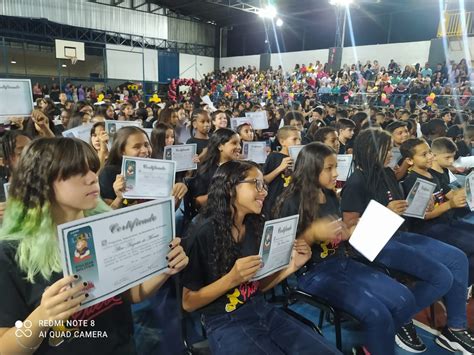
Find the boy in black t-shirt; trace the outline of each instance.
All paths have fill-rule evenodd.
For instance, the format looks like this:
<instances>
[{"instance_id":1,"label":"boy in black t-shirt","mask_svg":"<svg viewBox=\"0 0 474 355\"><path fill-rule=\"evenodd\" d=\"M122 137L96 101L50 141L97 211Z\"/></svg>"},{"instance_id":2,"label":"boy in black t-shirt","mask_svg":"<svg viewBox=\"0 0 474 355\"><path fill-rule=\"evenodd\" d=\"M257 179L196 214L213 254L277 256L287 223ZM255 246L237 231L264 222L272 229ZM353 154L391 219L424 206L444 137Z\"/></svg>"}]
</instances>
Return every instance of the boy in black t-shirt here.
<instances>
[{"instance_id":1,"label":"boy in black t-shirt","mask_svg":"<svg viewBox=\"0 0 474 355\"><path fill-rule=\"evenodd\" d=\"M406 161L401 158L400 147L409 137L408 123L401 121L395 121L387 125L386 129L392 136L393 147L392 150L392 160L390 164L390 168L394 170L397 180L402 180L406 175L409 167Z\"/></svg>"},{"instance_id":2,"label":"boy in black t-shirt","mask_svg":"<svg viewBox=\"0 0 474 355\"><path fill-rule=\"evenodd\" d=\"M405 194L408 194L418 178L431 182L436 184L435 195L435 206L432 211L426 213L424 220L412 218L410 218L411 226L415 232L429 236L459 248L467 254L469 261L469 284L474 283L474 243L472 243L472 235L474 231L474 225L453 219L453 210L466 207L466 193L463 189L444 191L441 182L433 173L432 167L433 163L433 155L429 146L423 139L416 138L412 138L403 143L400 149L402 156L406 159L412 170L402 184Z\"/></svg>"},{"instance_id":3,"label":"boy in black t-shirt","mask_svg":"<svg viewBox=\"0 0 474 355\"><path fill-rule=\"evenodd\" d=\"M266 217L271 216L271 211L278 197L289 184L291 180L292 167L294 163L291 157L289 157L289 146L301 145L301 133L296 127L288 126L284 126L278 130L277 137L282 147L281 152L273 152L269 154L263 169L265 183L268 185L268 195L265 200L263 210Z\"/></svg>"},{"instance_id":4,"label":"boy in black t-shirt","mask_svg":"<svg viewBox=\"0 0 474 355\"><path fill-rule=\"evenodd\" d=\"M339 142L340 144L338 154L352 154L352 147L349 145L354 135L354 130L356 126L352 120L346 118L342 118L337 122L336 127L338 131Z\"/></svg>"}]
</instances>

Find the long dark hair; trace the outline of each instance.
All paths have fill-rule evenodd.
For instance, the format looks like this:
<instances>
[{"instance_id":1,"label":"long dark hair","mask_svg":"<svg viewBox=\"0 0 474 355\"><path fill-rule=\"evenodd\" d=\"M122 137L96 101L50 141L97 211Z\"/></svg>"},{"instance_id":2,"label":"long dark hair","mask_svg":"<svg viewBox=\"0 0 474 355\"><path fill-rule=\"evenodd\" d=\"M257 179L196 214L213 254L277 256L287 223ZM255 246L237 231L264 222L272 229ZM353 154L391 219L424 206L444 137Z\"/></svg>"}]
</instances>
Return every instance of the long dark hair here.
<instances>
[{"instance_id":1,"label":"long dark hair","mask_svg":"<svg viewBox=\"0 0 474 355\"><path fill-rule=\"evenodd\" d=\"M225 128L221 128L213 133L210 137L206 152L202 159L202 163L198 169L198 173L205 173L209 171L211 167L215 166L219 163L220 155L219 146L224 144L230 141L233 136L238 134L236 132L230 129Z\"/></svg>"},{"instance_id":2,"label":"long dark hair","mask_svg":"<svg viewBox=\"0 0 474 355\"><path fill-rule=\"evenodd\" d=\"M212 252L212 256L213 260L212 267L215 276L220 277L228 273L239 256L239 249L237 244L232 236L232 227L236 227L233 219L237 210L235 206L236 190L238 183L246 178L252 169L259 169L258 165L252 162L244 161L230 161L223 164L218 168L211 181L207 204L203 212L203 217L211 220L214 228L214 244ZM254 231L260 238L259 234L263 226L263 219L260 215L250 214L245 217L244 222L248 231ZM259 237L255 239L256 246L260 243Z\"/></svg>"},{"instance_id":3,"label":"long dark hair","mask_svg":"<svg viewBox=\"0 0 474 355\"><path fill-rule=\"evenodd\" d=\"M393 198L398 200L404 198L394 175L389 169L384 167L385 160L391 148L391 136L388 132L374 128L370 128L360 132L356 138L354 143L353 154L353 163L355 167L361 171L365 179L366 189L369 193L369 197L381 202L385 200L387 191L391 192ZM389 174L393 175L390 178Z\"/></svg>"},{"instance_id":4,"label":"long dark hair","mask_svg":"<svg viewBox=\"0 0 474 355\"><path fill-rule=\"evenodd\" d=\"M322 187L319 182L319 177L324 168L324 162L326 157L337 154L331 147L319 142L313 142L303 147L299 154L295 166L290 185L284 191L278 199L273 214L274 218L278 218L284 202L291 196L297 196L300 202L299 207L299 214L298 233L302 233L308 226L318 218L318 205L319 197L322 191Z\"/></svg>"},{"instance_id":5,"label":"long dark hair","mask_svg":"<svg viewBox=\"0 0 474 355\"><path fill-rule=\"evenodd\" d=\"M115 135L113 143L107 160L106 165L117 165L121 166L122 162L123 152L127 143L129 136L140 133L144 134L148 138L147 133L142 129L138 127L134 126L126 126L119 129Z\"/></svg>"},{"instance_id":6,"label":"long dark hair","mask_svg":"<svg viewBox=\"0 0 474 355\"><path fill-rule=\"evenodd\" d=\"M175 136L174 130L172 126L164 123L158 123L152 131L150 140L152 148L152 153L151 157L157 159L162 159L164 154L164 149L166 142L166 133L168 130L172 130Z\"/></svg>"}]
</instances>

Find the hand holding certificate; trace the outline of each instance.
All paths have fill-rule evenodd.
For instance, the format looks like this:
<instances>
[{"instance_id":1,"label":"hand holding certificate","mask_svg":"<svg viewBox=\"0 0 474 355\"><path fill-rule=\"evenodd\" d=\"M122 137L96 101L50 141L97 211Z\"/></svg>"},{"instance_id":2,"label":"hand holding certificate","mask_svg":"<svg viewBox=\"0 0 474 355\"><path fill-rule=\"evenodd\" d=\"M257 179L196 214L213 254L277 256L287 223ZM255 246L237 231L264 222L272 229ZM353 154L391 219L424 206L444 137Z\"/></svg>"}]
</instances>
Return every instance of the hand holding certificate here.
<instances>
[{"instance_id":1,"label":"hand holding certificate","mask_svg":"<svg viewBox=\"0 0 474 355\"><path fill-rule=\"evenodd\" d=\"M252 161L258 164L264 164L266 160L267 156L267 146L266 142L244 142L243 145L243 153L244 159Z\"/></svg>"},{"instance_id":2,"label":"hand holding certificate","mask_svg":"<svg viewBox=\"0 0 474 355\"><path fill-rule=\"evenodd\" d=\"M289 154L292 159L295 164L300 151L302 150L304 146L302 145L298 145L296 146L292 146L288 147Z\"/></svg>"},{"instance_id":3,"label":"hand holding certificate","mask_svg":"<svg viewBox=\"0 0 474 355\"><path fill-rule=\"evenodd\" d=\"M404 219L381 204L373 200L371 200L359 221L349 241L352 246L370 261L374 260L400 226L404 221Z\"/></svg>"},{"instance_id":4,"label":"hand holding certificate","mask_svg":"<svg viewBox=\"0 0 474 355\"><path fill-rule=\"evenodd\" d=\"M183 145L176 145L166 146L164 149L164 160L170 160L176 162L176 171L178 172L192 170L197 170L197 164L193 160L196 154L197 150L197 144L185 144Z\"/></svg>"},{"instance_id":5,"label":"hand holding certificate","mask_svg":"<svg viewBox=\"0 0 474 355\"><path fill-rule=\"evenodd\" d=\"M337 156L337 166L338 176L337 180L340 181L347 181L347 178L350 176L352 167L352 162L353 158L351 154L340 154L338 155Z\"/></svg>"},{"instance_id":6,"label":"hand holding certificate","mask_svg":"<svg viewBox=\"0 0 474 355\"><path fill-rule=\"evenodd\" d=\"M434 191L437 185L423 179L418 178L409 193L406 200L407 200L408 206L406 210L403 215L420 219L424 219L426 212Z\"/></svg>"},{"instance_id":7,"label":"hand holding certificate","mask_svg":"<svg viewBox=\"0 0 474 355\"><path fill-rule=\"evenodd\" d=\"M168 270L168 262L166 258L169 251L169 245L175 236L174 200L170 198L158 201L152 201L135 206L78 220L58 226L58 231L64 276L76 274L89 284L89 296L81 305L81 309L91 306L119 294L152 277Z\"/></svg>"},{"instance_id":8,"label":"hand holding certificate","mask_svg":"<svg viewBox=\"0 0 474 355\"><path fill-rule=\"evenodd\" d=\"M295 215L289 217L268 221L265 224L263 231L262 239L260 247L259 254L262 258L263 267L258 271L253 280L258 280L270 275L288 266L290 262L298 224L299 215Z\"/></svg>"},{"instance_id":9,"label":"hand holding certificate","mask_svg":"<svg viewBox=\"0 0 474 355\"><path fill-rule=\"evenodd\" d=\"M471 172L466 178L465 182L466 200L469 207L471 211L474 211L474 172Z\"/></svg>"},{"instance_id":10,"label":"hand holding certificate","mask_svg":"<svg viewBox=\"0 0 474 355\"><path fill-rule=\"evenodd\" d=\"M133 199L156 199L170 196L174 185L176 168L176 163L172 161L153 159L130 157L124 156L122 160L122 174L125 180L125 191L122 197Z\"/></svg>"}]
</instances>

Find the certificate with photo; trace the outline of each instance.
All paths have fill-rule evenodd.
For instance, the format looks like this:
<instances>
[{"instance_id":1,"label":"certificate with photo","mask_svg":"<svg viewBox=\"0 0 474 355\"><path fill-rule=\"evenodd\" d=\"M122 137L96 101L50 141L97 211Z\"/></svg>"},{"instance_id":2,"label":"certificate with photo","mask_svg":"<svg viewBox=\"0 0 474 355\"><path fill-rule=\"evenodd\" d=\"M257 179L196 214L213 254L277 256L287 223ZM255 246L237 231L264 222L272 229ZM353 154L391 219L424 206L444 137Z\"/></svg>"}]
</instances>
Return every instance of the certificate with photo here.
<instances>
[{"instance_id":1,"label":"certificate with photo","mask_svg":"<svg viewBox=\"0 0 474 355\"><path fill-rule=\"evenodd\" d=\"M293 167L295 164L300 151L303 149L304 145L298 145L296 146L292 146L288 147L289 154L290 156L293 160Z\"/></svg>"},{"instance_id":2,"label":"certificate with photo","mask_svg":"<svg viewBox=\"0 0 474 355\"><path fill-rule=\"evenodd\" d=\"M474 172L471 172L466 178L465 182L465 186L466 196L467 203L471 211L474 211Z\"/></svg>"},{"instance_id":3,"label":"certificate with photo","mask_svg":"<svg viewBox=\"0 0 474 355\"><path fill-rule=\"evenodd\" d=\"M255 130L259 130L268 129L269 127L267 115L267 111L256 111L254 112L246 112L245 114L246 118L251 120L252 124L252 126Z\"/></svg>"},{"instance_id":4,"label":"certificate with photo","mask_svg":"<svg viewBox=\"0 0 474 355\"><path fill-rule=\"evenodd\" d=\"M156 199L171 196L172 189L175 181L176 165L175 161L132 157L124 156L122 160L122 168L121 172L124 177L126 186L123 195L124 198L137 199Z\"/></svg>"},{"instance_id":5,"label":"certificate with photo","mask_svg":"<svg viewBox=\"0 0 474 355\"><path fill-rule=\"evenodd\" d=\"M76 274L80 276L80 280L88 282L88 291L89 296L81 305L81 310L106 300L131 288L158 274L165 272L168 268L166 257L169 251L169 245L175 235L174 199L169 198L148 202L122 209L89 217L57 226L64 276Z\"/></svg>"},{"instance_id":6,"label":"certificate with photo","mask_svg":"<svg viewBox=\"0 0 474 355\"><path fill-rule=\"evenodd\" d=\"M123 121L109 120L105 120L105 130L109 136L109 150L115 137L116 132L120 129L124 127L130 126L141 127L141 126L140 122L134 121Z\"/></svg>"},{"instance_id":7,"label":"certificate with photo","mask_svg":"<svg viewBox=\"0 0 474 355\"><path fill-rule=\"evenodd\" d=\"M402 215L415 218L424 219L427 209L434 192L436 188L436 184L435 184L423 179L417 178L406 199L408 206L404 214Z\"/></svg>"},{"instance_id":8,"label":"certificate with photo","mask_svg":"<svg viewBox=\"0 0 474 355\"><path fill-rule=\"evenodd\" d=\"M267 158L267 146L266 142L243 142L243 153L244 159L252 161L258 164L264 164Z\"/></svg>"},{"instance_id":9,"label":"certificate with photo","mask_svg":"<svg viewBox=\"0 0 474 355\"><path fill-rule=\"evenodd\" d=\"M176 145L166 146L164 149L164 160L170 160L176 162L176 172L195 170L197 169L197 163L193 163L193 159L197 152L197 144L184 144L182 145Z\"/></svg>"},{"instance_id":10,"label":"certificate with photo","mask_svg":"<svg viewBox=\"0 0 474 355\"><path fill-rule=\"evenodd\" d=\"M299 215L294 215L288 217L267 221L264 226L259 253L262 258L263 267L258 271L253 280L258 280L268 276L288 266L290 262L298 225Z\"/></svg>"},{"instance_id":11,"label":"certificate with photo","mask_svg":"<svg viewBox=\"0 0 474 355\"><path fill-rule=\"evenodd\" d=\"M61 134L65 137L82 139L81 140L83 141L89 144L90 144L91 140L91 130L93 126L93 124L85 124L87 125L83 125L67 130L66 130Z\"/></svg>"},{"instance_id":12,"label":"certificate with photo","mask_svg":"<svg viewBox=\"0 0 474 355\"><path fill-rule=\"evenodd\" d=\"M233 117L230 122L231 124L231 128L232 130L236 130L239 126L245 123L252 125L252 120L246 117Z\"/></svg>"},{"instance_id":13,"label":"certificate with photo","mask_svg":"<svg viewBox=\"0 0 474 355\"><path fill-rule=\"evenodd\" d=\"M340 181L347 181L347 179L350 175L352 171L352 162L353 158L351 154L340 154L338 155L337 156L337 168L338 176L337 180Z\"/></svg>"}]
</instances>

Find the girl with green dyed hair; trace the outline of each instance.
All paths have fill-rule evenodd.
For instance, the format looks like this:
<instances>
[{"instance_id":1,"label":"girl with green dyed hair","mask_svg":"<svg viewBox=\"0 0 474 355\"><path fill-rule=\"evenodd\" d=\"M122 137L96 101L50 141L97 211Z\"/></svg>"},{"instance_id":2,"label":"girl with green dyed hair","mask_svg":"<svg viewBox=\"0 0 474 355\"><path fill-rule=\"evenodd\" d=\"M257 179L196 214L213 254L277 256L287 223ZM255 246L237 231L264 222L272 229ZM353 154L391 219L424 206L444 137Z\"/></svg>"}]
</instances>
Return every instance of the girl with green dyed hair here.
<instances>
[{"instance_id":1,"label":"girl with green dyed hair","mask_svg":"<svg viewBox=\"0 0 474 355\"><path fill-rule=\"evenodd\" d=\"M0 354L7 353L67 354L72 353L135 353L130 303L137 303L154 294L170 276L179 272L187 265L188 259L177 237L170 245L171 249L167 256L169 264L169 272L154 277L108 300L78 312L80 305L88 296L87 290L92 287L75 275L63 277L56 229L58 225L111 209L99 199L100 192L97 175L100 165L96 152L86 143L76 139L66 138L41 138L32 142L23 153L12 177L3 224L0 230L0 289L4 291L0 295ZM50 336L50 330L61 331L63 336L58 340ZM93 339L74 336L76 330L84 331L80 334L93 334ZM64 320L74 320L75 327L71 329L64 326Z\"/></svg>"}]
</instances>

